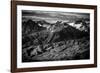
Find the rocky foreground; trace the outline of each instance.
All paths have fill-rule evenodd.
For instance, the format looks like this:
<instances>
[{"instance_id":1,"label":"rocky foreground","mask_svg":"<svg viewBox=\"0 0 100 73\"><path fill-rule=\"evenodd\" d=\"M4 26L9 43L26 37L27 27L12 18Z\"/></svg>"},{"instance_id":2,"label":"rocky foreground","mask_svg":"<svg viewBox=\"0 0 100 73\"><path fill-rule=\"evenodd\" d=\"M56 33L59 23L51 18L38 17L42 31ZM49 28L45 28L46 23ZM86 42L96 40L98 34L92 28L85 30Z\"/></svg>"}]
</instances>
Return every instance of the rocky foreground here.
<instances>
[{"instance_id":1,"label":"rocky foreground","mask_svg":"<svg viewBox=\"0 0 100 73\"><path fill-rule=\"evenodd\" d=\"M48 44L35 46L33 45L27 48L23 49L23 55L24 61L45 61L60 60L70 60L85 59L89 59L89 47L90 45L88 40L85 39L87 38L84 38L80 39L66 41L63 41L55 43Z\"/></svg>"}]
</instances>

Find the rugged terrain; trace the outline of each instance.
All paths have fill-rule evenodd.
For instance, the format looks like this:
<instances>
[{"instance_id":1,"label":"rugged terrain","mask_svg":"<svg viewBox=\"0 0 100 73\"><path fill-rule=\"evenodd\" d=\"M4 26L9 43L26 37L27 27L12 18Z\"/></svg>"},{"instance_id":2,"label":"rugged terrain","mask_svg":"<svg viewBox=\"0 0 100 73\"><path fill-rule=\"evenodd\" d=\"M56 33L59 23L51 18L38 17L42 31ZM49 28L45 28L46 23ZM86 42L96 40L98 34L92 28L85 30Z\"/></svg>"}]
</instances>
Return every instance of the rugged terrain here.
<instances>
[{"instance_id":1,"label":"rugged terrain","mask_svg":"<svg viewBox=\"0 0 100 73\"><path fill-rule=\"evenodd\" d=\"M22 22L22 61L25 62L43 61L47 61L64 60L74 60L89 59L90 55L89 57L90 46L89 29L90 31L89 27L89 23L86 22L90 20L81 19L83 20L79 20L75 22L73 22L73 25L69 25L71 24L69 23L58 21L55 23L49 23L43 20L44 21L37 21L29 20ZM79 25L81 26L77 28L77 25Z\"/></svg>"}]
</instances>

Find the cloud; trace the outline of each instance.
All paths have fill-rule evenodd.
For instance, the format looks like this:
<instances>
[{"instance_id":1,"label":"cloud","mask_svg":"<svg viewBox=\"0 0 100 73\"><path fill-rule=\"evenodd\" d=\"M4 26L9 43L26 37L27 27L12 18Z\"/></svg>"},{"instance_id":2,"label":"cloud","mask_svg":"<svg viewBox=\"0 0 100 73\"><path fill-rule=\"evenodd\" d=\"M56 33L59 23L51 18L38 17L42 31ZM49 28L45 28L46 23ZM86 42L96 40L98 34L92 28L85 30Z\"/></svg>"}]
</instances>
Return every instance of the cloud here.
<instances>
[{"instance_id":1,"label":"cloud","mask_svg":"<svg viewBox=\"0 0 100 73\"><path fill-rule=\"evenodd\" d=\"M78 18L89 18L90 17L89 13L79 13L65 12L58 12L54 11L56 12L52 11L40 11L26 10L22 10L22 16L25 20L25 17L27 19L40 20L45 20L50 21L48 20L52 21L56 20L55 21L59 20L63 21L67 20L65 21L70 20L74 20Z\"/></svg>"}]
</instances>

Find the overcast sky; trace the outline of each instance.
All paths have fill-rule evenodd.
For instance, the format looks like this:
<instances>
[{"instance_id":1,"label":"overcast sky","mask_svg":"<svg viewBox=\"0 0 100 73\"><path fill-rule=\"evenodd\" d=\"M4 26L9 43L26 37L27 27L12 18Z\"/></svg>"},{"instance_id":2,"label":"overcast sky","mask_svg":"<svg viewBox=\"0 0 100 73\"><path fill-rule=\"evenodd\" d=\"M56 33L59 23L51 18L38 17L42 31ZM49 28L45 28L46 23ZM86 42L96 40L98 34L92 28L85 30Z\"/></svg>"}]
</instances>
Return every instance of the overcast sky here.
<instances>
[{"instance_id":1,"label":"overcast sky","mask_svg":"<svg viewBox=\"0 0 100 73\"><path fill-rule=\"evenodd\" d=\"M22 16L23 20L27 19L38 20L45 20L49 22L56 22L58 20L62 21L66 21L66 22L70 20L74 20L78 18L89 18L90 16L90 14L86 13L79 13L65 12L61 12L47 11L37 11L33 10L35 11L29 10L22 10Z\"/></svg>"}]
</instances>

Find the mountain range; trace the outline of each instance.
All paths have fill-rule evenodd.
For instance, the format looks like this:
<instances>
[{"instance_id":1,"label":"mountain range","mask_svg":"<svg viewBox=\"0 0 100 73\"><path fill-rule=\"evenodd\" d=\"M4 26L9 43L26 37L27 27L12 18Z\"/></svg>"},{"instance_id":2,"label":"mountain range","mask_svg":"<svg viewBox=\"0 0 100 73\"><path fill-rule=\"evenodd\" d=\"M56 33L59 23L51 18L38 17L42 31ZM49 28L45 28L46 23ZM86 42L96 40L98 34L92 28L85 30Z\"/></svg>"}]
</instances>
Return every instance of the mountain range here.
<instances>
[{"instance_id":1,"label":"mountain range","mask_svg":"<svg viewBox=\"0 0 100 73\"><path fill-rule=\"evenodd\" d=\"M60 41L64 42L78 40L83 39L79 42L79 43L83 41L84 41L83 38L85 38L85 40L86 44L88 42L89 44L89 23L86 23L87 21L83 19L82 20L74 22L73 21L73 25L71 25L71 23L64 22L60 21L58 21L55 23L49 23L44 20L42 21L37 21L29 20L25 22L22 22L22 47L23 51L27 52L25 51L27 51L29 57L30 56L33 58L37 56L38 54L42 54L41 55L45 52L49 52L48 51L47 49L51 49L49 51L53 49L57 49L55 48L50 48L50 46L53 46L49 44L55 44L53 43L60 44L57 42L62 42ZM69 47L65 45L67 44L65 44L63 42L63 47L64 45L66 50L66 47ZM50 45L46 48L43 48L47 45ZM72 47L73 45L76 42L72 43L71 42ZM79 25L80 25L80 27L76 26ZM25 55L22 57L25 58ZM57 45L53 45L54 47ZM86 45L89 46L89 45L90 44ZM59 45L58 49L60 47ZM86 49L89 50L89 49L90 48ZM84 26L84 30L83 28ZM70 42L68 43L70 44Z\"/></svg>"}]
</instances>

